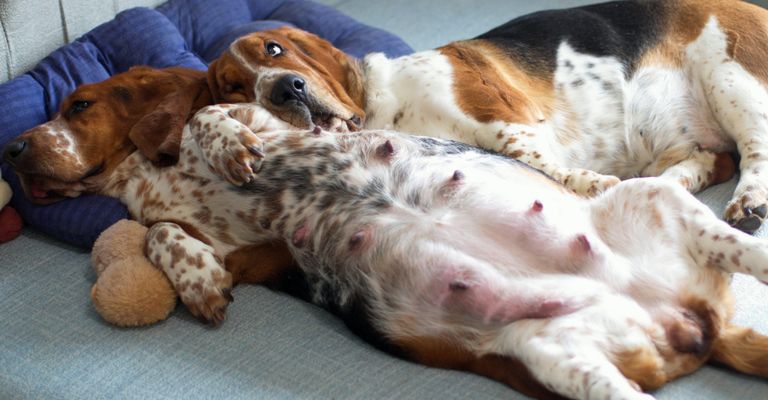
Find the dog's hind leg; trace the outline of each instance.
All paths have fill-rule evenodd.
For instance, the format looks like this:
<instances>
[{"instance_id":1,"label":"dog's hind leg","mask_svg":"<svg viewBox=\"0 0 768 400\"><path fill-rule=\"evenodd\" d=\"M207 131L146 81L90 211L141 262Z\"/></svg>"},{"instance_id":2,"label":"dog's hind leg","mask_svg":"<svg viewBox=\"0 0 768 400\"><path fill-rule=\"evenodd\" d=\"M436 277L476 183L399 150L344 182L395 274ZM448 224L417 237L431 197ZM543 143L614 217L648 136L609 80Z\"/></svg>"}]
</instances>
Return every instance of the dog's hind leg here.
<instances>
[{"instance_id":1,"label":"dog's hind leg","mask_svg":"<svg viewBox=\"0 0 768 400\"><path fill-rule=\"evenodd\" d=\"M765 176L768 171L768 86L743 64L755 56L763 57L768 48L765 44L767 38L763 32L756 31L753 36L758 39L751 47L744 44L745 37L741 37L726 26L727 20L719 21L713 16L704 27L698 39L690 44L686 50L686 63L690 65L693 76L705 89L706 100L719 124L736 145L741 158L740 165L741 176L733 197L726 209L724 218L732 225L750 234L758 229L768 215L768 186Z\"/></svg>"},{"instance_id":2,"label":"dog's hind leg","mask_svg":"<svg viewBox=\"0 0 768 400\"><path fill-rule=\"evenodd\" d=\"M577 399L610 399L645 400L654 399L651 395L642 392L639 384L623 374L622 365L615 365L607 355L602 341L590 335L589 326L568 326L568 335L564 335L560 328L548 329L544 325L547 321L527 321L519 326L514 324L504 329L495 340L492 351L502 354L511 354L522 362L530 370L531 374L547 388L567 397ZM660 366L658 359L638 349L627 362L635 369L642 369L645 375L642 379L651 379L650 375L658 375Z\"/></svg>"}]
</instances>

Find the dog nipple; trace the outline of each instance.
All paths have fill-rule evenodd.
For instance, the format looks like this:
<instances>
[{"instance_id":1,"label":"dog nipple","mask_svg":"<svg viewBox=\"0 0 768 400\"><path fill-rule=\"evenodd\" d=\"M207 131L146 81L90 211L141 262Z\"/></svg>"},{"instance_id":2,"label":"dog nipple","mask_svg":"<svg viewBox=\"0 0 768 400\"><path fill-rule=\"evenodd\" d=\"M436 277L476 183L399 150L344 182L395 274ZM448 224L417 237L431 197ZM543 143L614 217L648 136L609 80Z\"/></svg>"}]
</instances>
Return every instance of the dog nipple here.
<instances>
[{"instance_id":1,"label":"dog nipple","mask_svg":"<svg viewBox=\"0 0 768 400\"><path fill-rule=\"evenodd\" d=\"M292 238L292 243L295 247L300 248L306 245L307 240L309 235L309 229L306 225L302 225L293 233Z\"/></svg>"},{"instance_id":2,"label":"dog nipple","mask_svg":"<svg viewBox=\"0 0 768 400\"><path fill-rule=\"evenodd\" d=\"M469 284L463 281L456 280L449 283L449 289L452 291L465 291L469 289Z\"/></svg>"},{"instance_id":3,"label":"dog nipple","mask_svg":"<svg viewBox=\"0 0 768 400\"><path fill-rule=\"evenodd\" d=\"M366 242L369 236L369 231L365 229L361 229L352 236L349 241L349 250L354 251L360 249Z\"/></svg>"},{"instance_id":4,"label":"dog nipple","mask_svg":"<svg viewBox=\"0 0 768 400\"><path fill-rule=\"evenodd\" d=\"M322 133L322 129L317 125L315 125L311 132L315 135L320 135Z\"/></svg>"},{"instance_id":5,"label":"dog nipple","mask_svg":"<svg viewBox=\"0 0 768 400\"><path fill-rule=\"evenodd\" d=\"M376 150L376 155L380 158L388 158L394 155L395 150L390 140L387 140L387 141L379 146Z\"/></svg>"},{"instance_id":6,"label":"dog nipple","mask_svg":"<svg viewBox=\"0 0 768 400\"><path fill-rule=\"evenodd\" d=\"M541 201L537 200L535 200L532 205L530 210L535 213L538 213L542 211L543 209L543 204Z\"/></svg>"},{"instance_id":7,"label":"dog nipple","mask_svg":"<svg viewBox=\"0 0 768 400\"><path fill-rule=\"evenodd\" d=\"M579 253L588 254L591 252L591 245L589 240L585 234L578 234L572 244L572 248Z\"/></svg>"},{"instance_id":8,"label":"dog nipple","mask_svg":"<svg viewBox=\"0 0 768 400\"><path fill-rule=\"evenodd\" d=\"M459 181L464 179L465 177L464 173L459 170L455 170L452 176L451 180L454 181Z\"/></svg>"}]
</instances>

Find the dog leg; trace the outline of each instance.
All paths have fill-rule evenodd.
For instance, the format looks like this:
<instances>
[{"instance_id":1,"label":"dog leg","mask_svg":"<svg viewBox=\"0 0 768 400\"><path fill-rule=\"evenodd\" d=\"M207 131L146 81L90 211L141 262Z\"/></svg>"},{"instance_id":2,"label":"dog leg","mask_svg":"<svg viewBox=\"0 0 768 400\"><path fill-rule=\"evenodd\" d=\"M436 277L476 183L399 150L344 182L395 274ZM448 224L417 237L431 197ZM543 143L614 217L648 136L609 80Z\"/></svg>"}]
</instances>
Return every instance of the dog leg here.
<instances>
[{"instance_id":1,"label":"dog leg","mask_svg":"<svg viewBox=\"0 0 768 400\"><path fill-rule=\"evenodd\" d=\"M709 265L716 266L727 272L735 272L752 275L764 283L768 284L768 242L763 238L756 238L732 227L717 218L710 212L699 212L695 210L684 217L689 231L691 252L699 265Z\"/></svg>"},{"instance_id":2,"label":"dog leg","mask_svg":"<svg viewBox=\"0 0 768 400\"><path fill-rule=\"evenodd\" d=\"M718 154L707 151L699 150L695 150L688 158L666 169L653 171L656 168L662 169L655 163L643 170L643 176L657 176L670 179L679 183L691 193L697 193L705 189L710 186L724 182L730 179L735 173L735 164L729 154L723 153Z\"/></svg>"},{"instance_id":3,"label":"dog leg","mask_svg":"<svg viewBox=\"0 0 768 400\"><path fill-rule=\"evenodd\" d=\"M230 293L232 286L232 276L225 268L212 247L193 237L186 232L177 224L165 222L161 222L153 225L147 234L145 251L148 258L166 274L184 303L192 314L204 321L214 324L219 324L224 320L226 308L232 300Z\"/></svg>"},{"instance_id":4,"label":"dog leg","mask_svg":"<svg viewBox=\"0 0 768 400\"><path fill-rule=\"evenodd\" d=\"M768 213L768 181L765 177L768 173L768 88L732 57L733 53L729 51L730 43L726 34L715 19L711 19L703 29L699 40L690 45L686 52L696 78L701 80L709 106L723 130L734 140L741 158L740 166L741 176L733 197L726 208L724 219L737 228L751 234L758 229ZM753 51L766 51L765 47Z\"/></svg>"},{"instance_id":5,"label":"dog leg","mask_svg":"<svg viewBox=\"0 0 768 400\"><path fill-rule=\"evenodd\" d=\"M255 175L258 171L265 155L262 141L254 132L259 132L292 128L291 126L275 117L263 108L255 106L218 105L207 107L201 110L191 119L189 124L192 136L196 141L201 150L204 157L212 171L236 186L240 186L255 179Z\"/></svg>"},{"instance_id":6,"label":"dog leg","mask_svg":"<svg viewBox=\"0 0 768 400\"><path fill-rule=\"evenodd\" d=\"M632 204L635 211L647 216L650 226L656 225L653 230L658 235L665 235L671 238L680 238L687 247L696 264L702 266L716 266L727 272L736 272L753 275L764 282L768 282L768 241L751 236L732 227L715 216L712 211L679 185L660 178L643 178L627 181L616 187L594 204L599 204L602 200L618 199L620 204Z\"/></svg>"},{"instance_id":7,"label":"dog leg","mask_svg":"<svg viewBox=\"0 0 768 400\"><path fill-rule=\"evenodd\" d=\"M520 125L510 125L504 130L498 133L494 145L487 147L495 149L501 153L525 163L544 172L579 195L592 197L619 183L620 179L614 176L600 174L590 170L575 168L566 168L559 165L557 158L542 141L549 136L543 127Z\"/></svg>"},{"instance_id":8,"label":"dog leg","mask_svg":"<svg viewBox=\"0 0 768 400\"><path fill-rule=\"evenodd\" d=\"M611 362L600 347L587 337L579 333L577 328L569 330L567 339L563 339L561 334L557 334L555 330L533 329L529 326L513 326L504 329L497 339L500 348L496 349L502 354L511 354L525 364L533 376L547 388L567 397L577 399L609 399L650 400L654 397L642 392L638 384L627 379L616 365ZM588 331L588 326L581 329ZM509 349L510 345L515 349Z\"/></svg>"}]
</instances>

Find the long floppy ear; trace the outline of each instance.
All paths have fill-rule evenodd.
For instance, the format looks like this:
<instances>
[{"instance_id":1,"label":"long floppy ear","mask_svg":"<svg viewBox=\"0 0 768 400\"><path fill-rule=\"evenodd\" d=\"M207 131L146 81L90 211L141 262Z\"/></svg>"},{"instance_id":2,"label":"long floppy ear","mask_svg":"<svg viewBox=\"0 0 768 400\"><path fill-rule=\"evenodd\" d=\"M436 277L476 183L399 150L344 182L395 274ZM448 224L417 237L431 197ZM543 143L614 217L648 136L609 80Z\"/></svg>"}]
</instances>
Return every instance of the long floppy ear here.
<instances>
[{"instance_id":1,"label":"long floppy ear","mask_svg":"<svg viewBox=\"0 0 768 400\"><path fill-rule=\"evenodd\" d=\"M207 81L208 87L210 91L213 102L217 103L221 102L221 95L217 77L218 59L211 62L208 67L207 76Z\"/></svg>"},{"instance_id":2,"label":"long floppy ear","mask_svg":"<svg viewBox=\"0 0 768 400\"><path fill-rule=\"evenodd\" d=\"M161 166L173 165L178 161L183 129L188 118L200 105L199 97L208 95L205 79L202 77L180 85L178 89L167 94L154 109L139 120L131 129L129 133L129 138L144 155L156 165Z\"/></svg>"}]
</instances>

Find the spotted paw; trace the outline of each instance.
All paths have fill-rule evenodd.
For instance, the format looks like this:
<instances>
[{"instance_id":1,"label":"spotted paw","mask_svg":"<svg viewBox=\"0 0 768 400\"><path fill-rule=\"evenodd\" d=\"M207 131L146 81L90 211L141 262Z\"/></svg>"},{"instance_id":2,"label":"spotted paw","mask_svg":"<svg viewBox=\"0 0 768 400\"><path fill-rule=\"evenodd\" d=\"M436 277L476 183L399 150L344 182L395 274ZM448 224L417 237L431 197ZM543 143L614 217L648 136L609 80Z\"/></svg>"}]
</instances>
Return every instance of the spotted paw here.
<instances>
[{"instance_id":1,"label":"spotted paw","mask_svg":"<svg viewBox=\"0 0 768 400\"><path fill-rule=\"evenodd\" d=\"M621 180L615 176L605 175L599 175L591 181L586 193L588 196L593 197L598 195L602 193L621 182Z\"/></svg>"},{"instance_id":2,"label":"spotted paw","mask_svg":"<svg viewBox=\"0 0 768 400\"><path fill-rule=\"evenodd\" d=\"M727 207L725 212L724 219L732 226L747 233L751 234L759 229L768 214L768 208L766 199L751 193L745 193L742 196L731 201Z\"/></svg>"},{"instance_id":3,"label":"spotted paw","mask_svg":"<svg viewBox=\"0 0 768 400\"><path fill-rule=\"evenodd\" d=\"M214 143L208 151L207 159L212 170L233 184L239 186L253 181L260 168L264 156L263 143L256 135L247 128L243 128L237 132L218 138L218 143Z\"/></svg>"},{"instance_id":4,"label":"spotted paw","mask_svg":"<svg viewBox=\"0 0 768 400\"><path fill-rule=\"evenodd\" d=\"M232 284L232 278L230 273L225 271L216 278L208 280L199 279L195 282L187 281L180 284L177 290L180 294L180 297L192 315L196 317L202 322L210 324L215 326L219 325L224 321L227 307L234 300L231 294Z\"/></svg>"}]
</instances>

